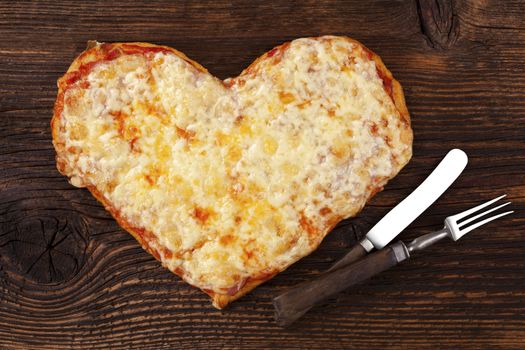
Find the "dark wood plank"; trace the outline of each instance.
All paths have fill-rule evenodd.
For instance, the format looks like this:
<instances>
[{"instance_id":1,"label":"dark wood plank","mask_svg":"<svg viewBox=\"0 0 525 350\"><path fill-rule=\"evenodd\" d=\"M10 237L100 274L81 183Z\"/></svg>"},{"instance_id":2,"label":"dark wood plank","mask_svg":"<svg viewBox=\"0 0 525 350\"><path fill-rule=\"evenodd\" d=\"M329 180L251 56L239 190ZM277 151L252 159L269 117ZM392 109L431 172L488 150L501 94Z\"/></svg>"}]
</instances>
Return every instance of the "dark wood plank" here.
<instances>
[{"instance_id":1,"label":"dark wood plank","mask_svg":"<svg viewBox=\"0 0 525 350\"><path fill-rule=\"evenodd\" d=\"M347 349L352 348L426 349L452 348L521 349L525 347L525 98L525 1L343 1L265 2L215 0L198 2L136 1L125 2L0 1L0 255L0 348L10 349L279 348ZM415 134L414 157L408 166L354 219L341 222L316 252L221 312L212 308L206 296L180 281L140 248L86 191L74 189L56 172L49 123L56 94L56 81L90 38L102 41L145 41L173 46L199 62L220 78L236 75L256 57L281 42L299 37L326 34L350 35L377 52L404 86ZM517 212L510 218L488 226L455 243L441 243L411 261L394 268L316 308L291 328L281 329L274 323L271 298L291 285L309 279L327 267L370 228L385 213L417 185L451 147L462 147L470 156L469 166L458 182L402 235L405 240L439 227L442 217L507 192Z\"/></svg>"}]
</instances>

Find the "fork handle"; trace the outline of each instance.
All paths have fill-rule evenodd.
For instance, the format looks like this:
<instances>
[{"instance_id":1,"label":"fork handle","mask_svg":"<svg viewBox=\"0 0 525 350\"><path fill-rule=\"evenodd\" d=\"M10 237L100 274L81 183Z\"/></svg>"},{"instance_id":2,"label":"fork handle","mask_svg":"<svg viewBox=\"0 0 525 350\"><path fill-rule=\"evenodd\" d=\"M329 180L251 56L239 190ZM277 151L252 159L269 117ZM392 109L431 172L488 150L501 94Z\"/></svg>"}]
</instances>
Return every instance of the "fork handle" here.
<instances>
[{"instance_id":1,"label":"fork handle","mask_svg":"<svg viewBox=\"0 0 525 350\"><path fill-rule=\"evenodd\" d=\"M400 262L405 260L410 256L407 248L403 242L400 241L374 253L373 253L353 264L347 265L325 274L314 280L305 282L293 287L284 293L274 298L273 302L275 309L275 318L278 324L282 326L286 326L292 323L299 318L313 306L329 297L365 280L396 265Z\"/></svg>"}]
</instances>

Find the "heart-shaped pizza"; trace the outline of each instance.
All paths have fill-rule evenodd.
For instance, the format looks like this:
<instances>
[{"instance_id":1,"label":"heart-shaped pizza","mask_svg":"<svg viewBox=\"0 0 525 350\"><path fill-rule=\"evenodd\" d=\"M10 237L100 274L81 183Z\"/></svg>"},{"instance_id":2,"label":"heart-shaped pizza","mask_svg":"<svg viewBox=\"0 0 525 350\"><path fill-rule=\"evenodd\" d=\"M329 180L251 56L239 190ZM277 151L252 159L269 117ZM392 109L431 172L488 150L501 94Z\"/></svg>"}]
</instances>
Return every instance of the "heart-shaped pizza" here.
<instances>
[{"instance_id":1,"label":"heart-shaped pizza","mask_svg":"<svg viewBox=\"0 0 525 350\"><path fill-rule=\"evenodd\" d=\"M52 122L52 132L59 170L75 187L87 187L125 229L167 268L212 297L214 306L221 308L316 249L327 233L341 220L356 215L370 198L410 160L413 134L401 87L377 56L357 41L345 37L325 36L299 39L278 46L260 57L237 77L222 81L209 74L203 67L172 48L144 43L96 44L78 56L58 83L59 90Z\"/></svg>"}]
</instances>

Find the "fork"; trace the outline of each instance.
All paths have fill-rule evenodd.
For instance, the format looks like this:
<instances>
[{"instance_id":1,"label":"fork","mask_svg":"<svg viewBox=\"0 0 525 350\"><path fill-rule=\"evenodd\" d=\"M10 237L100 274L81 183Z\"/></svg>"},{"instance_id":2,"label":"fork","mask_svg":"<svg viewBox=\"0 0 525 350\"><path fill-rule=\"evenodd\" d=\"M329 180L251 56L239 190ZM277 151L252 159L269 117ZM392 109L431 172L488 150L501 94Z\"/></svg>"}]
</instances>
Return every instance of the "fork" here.
<instances>
[{"instance_id":1,"label":"fork","mask_svg":"<svg viewBox=\"0 0 525 350\"><path fill-rule=\"evenodd\" d=\"M513 211L508 211L483 218L487 215L510 204L511 201L483 211L480 211L507 196L503 195L494 199L458 214L446 217L444 221L444 228L440 230L423 235L413 240L407 246L404 242L399 241L376 252L354 263L324 274L315 280L302 283L290 289L284 293L274 298L273 303L275 310L275 318L278 324L282 326L289 325L298 319L312 307L327 298L369 278L392 267L409 258L412 252L422 250L432 245L446 237L456 241L469 232L494 220L513 213Z\"/></svg>"}]
</instances>

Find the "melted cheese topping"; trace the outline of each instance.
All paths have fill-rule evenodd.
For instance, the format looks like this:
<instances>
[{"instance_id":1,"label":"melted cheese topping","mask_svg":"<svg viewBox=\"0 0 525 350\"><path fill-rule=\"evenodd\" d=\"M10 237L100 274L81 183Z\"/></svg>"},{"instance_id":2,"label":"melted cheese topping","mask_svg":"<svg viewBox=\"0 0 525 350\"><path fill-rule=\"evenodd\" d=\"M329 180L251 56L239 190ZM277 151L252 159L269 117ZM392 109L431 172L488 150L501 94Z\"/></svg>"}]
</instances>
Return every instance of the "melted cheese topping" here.
<instances>
[{"instance_id":1,"label":"melted cheese topping","mask_svg":"<svg viewBox=\"0 0 525 350\"><path fill-rule=\"evenodd\" d=\"M410 157L411 144L402 139L402 129L407 129L377 73L374 61L369 59L359 45L343 38L326 37L315 39L300 39L271 52L237 77L223 82L198 70L177 55L163 52L124 55L110 61L98 63L84 78L66 91L64 107L59 123L60 137L67 152L61 155L72 183L78 186L92 185L109 200L127 222L152 233L157 239L149 244L159 252L163 264L172 270L183 271L184 278L193 285L224 294L247 280L272 271L280 271L315 249L331 227L342 219L356 214L372 194L398 172Z\"/></svg>"}]
</instances>

